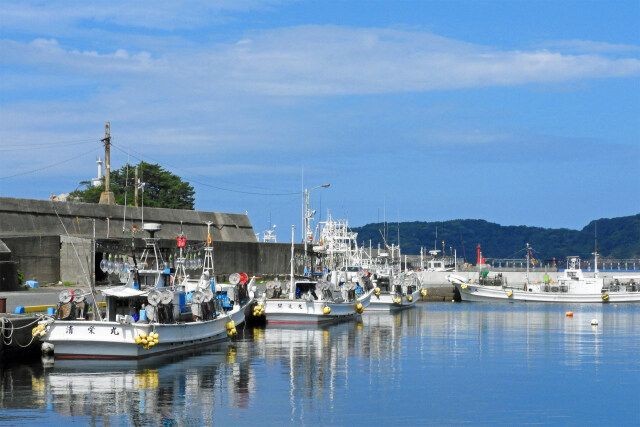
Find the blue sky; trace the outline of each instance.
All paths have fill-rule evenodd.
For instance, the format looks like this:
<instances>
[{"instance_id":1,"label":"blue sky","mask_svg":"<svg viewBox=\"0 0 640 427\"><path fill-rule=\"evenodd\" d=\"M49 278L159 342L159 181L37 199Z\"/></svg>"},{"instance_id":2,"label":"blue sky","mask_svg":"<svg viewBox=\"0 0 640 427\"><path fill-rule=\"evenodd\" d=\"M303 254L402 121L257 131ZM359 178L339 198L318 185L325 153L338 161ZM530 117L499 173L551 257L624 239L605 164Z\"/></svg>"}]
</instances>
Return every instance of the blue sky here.
<instances>
[{"instance_id":1,"label":"blue sky","mask_svg":"<svg viewBox=\"0 0 640 427\"><path fill-rule=\"evenodd\" d=\"M195 185L197 210L248 213L257 233L276 223L279 241L289 241L291 224L301 227L301 190L330 182L330 188L311 191L311 204L322 220L328 211L356 226L379 221L436 221L464 218L483 219L505 225L581 228L593 219L640 213L640 2L634 1L234 1L38 2L6 0L0 6L0 196L44 199L71 190L96 175L95 159L104 154L100 142L107 120L113 137L112 168L142 160L160 164Z\"/></svg>"}]
</instances>

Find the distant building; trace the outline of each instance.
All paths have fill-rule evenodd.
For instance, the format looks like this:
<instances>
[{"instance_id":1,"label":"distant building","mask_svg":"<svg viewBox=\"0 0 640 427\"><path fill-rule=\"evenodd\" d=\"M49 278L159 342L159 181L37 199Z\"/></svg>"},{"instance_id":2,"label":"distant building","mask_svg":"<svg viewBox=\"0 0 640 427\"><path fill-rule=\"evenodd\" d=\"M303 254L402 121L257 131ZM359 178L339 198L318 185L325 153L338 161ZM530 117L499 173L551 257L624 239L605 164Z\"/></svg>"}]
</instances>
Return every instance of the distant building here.
<instances>
[{"instance_id":1,"label":"distant building","mask_svg":"<svg viewBox=\"0 0 640 427\"><path fill-rule=\"evenodd\" d=\"M103 162L99 157L96 161L97 165L97 177L92 179L90 184L94 187L99 187L97 186L103 185L103 173L102 168Z\"/></svg>"}]
</instances>

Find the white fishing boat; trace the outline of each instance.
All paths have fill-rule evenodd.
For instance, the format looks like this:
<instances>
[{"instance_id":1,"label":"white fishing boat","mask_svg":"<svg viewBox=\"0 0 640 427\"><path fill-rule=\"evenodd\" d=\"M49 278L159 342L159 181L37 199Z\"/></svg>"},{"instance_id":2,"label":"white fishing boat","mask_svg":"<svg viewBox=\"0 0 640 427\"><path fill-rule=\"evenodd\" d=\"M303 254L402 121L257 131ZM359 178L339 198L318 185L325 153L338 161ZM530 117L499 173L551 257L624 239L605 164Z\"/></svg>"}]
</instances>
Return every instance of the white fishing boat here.
<instances>
[{"instance_id":1,"label":"white fishing boat","mask_svg":"<svg viewBox=\"0 0 640 427\"><path fill-rule=\"evenodd\" d=\"M290 280L285 284L275 281L268 282L262 298L254 310L254 314L264 314L268 324L322 324L350 320L359 315L369 305L373 291L373 286L354 282L350 280L352 276L336 271L323 275L321 279L316 280L309 277L303 277L296 279L294 272L294 248L292 242L291 253Z\"/></svg>"},{"instance_id":2,"label":"white fishing boat","mask_svg":"<svg viewBox=\"0 0 640 427\"><path fill-rule=\"evenodd\" d=\"M419 277L413 272L402 273L400 247L395 245L388 245L385 239L385 251L378 251L378 256L373 258L371 249L367 252L364 247L358 247L357 234L350 230L346 220L333 220L330 215L324 225L318 245L313 247L315 251L325 255L330 261L330 265L333 269L331 277L331 283L354 283L356 288L367 289L373 287L374 292L370 299L370 304L365 307L365 311L395 311L413 306L422 293Z\"/></svg>"},{"instance_id":3,"label":"white fishing boat","mask_svg":"<svg viewBox=\"0 0 640 427\"><path fill-rule=\"evenodd\" d=\"M252 301L253 292L245 285L234 285L226 308L219 297L221 292L211 290L209 282L203 281L193 290L185 289L184 284L172 283L170 268L166 268L154 233L160 230L160 224L147 223L143 228L151 234L145 241L145 249L138 263L133 256L133 262L122 269L124 284L108 288L102 291L106 301L106 309L104 313L96 307L89 312L86 296L66 290L61 293L56 315L41 321L33 331L34 336L40 337L46 347L53 350L55 359L139 359L225 340L237 333L235 326L244 321L244 310ZM210 238L206 246L211 247Z\"/></svg>"},{"instance_id":4,"label":"white fishing boat","mask_svg":"<svg viewBox=\"0 0 640 427\"><path fill-rule=\"evenodd\" d=\"M416 272L408 269L405 261L405 267L403 272L401 261L400 247L392 244L391 246L387 245L385 240L386 251L380 252L374 263L372 264L370 274L373 280L374 286L374 293L371 299L371 304L367 307L366 312L374 311L393 312L408 308L413 307L419 299L421 295L426 295L426 291L422 289L422 284L420 278Z\"/></svg>"},{"instance_id":5,"label":"white fishing boat","mask_svg":"<svg viewBox=\"0 0 640 427\"><path fill-rule=\"evenodd\" d=\"M439 258L440 250L430 250L429 252L430 258L426 261L426 265L423 261L423 248L421 248L421 270L427 272L448 272L456 270L455 257L452 260L443 256Z\"/></svg>"},{"instance_id":6,"label":"white fishing boat","mask_svg":"<svg viewBox=\"0 0 640 427\"><path fill-rule=\"evenodd\" d=\"M391 279L391 283L388 281L377 281L371 301L370 305L366 308L366 311L396 311L408 308L413 307L419 299L421 295L427 294L421 287L420 281L417 275L412 272L407 274L402 274L397 277Z\"/></svg>"},{"instance_id":7,"label":"white fishing boat","mask_svg":"<svg viewBox=\"0 0 640 427\"><path fill-rule=\"evenodd\" d=\"M356 295L355 288L346 283L340 289L330 282L322 280L316 281L302 279L290 282L289 287L293 283L294 296L287 295L283 298L274 297L266 298L262 301L266 318L268 324L323 324L351 320L361 313L369 305L373 291L372 289L361 295Z\"/></svg>"},{"instance_id":8,"label":"white fishing boat","mask_svg":"<svg viewBox=\"0 0 640 427\"><path fill-rule=\"evenodd\" d=\"M593 277L586 277L580 267L580 257L573 256L567 258L567 267L561 277L554 282L548 279L546 275L543 281L527 282L521 287L512 287L499 277L494 281L490 280L486 276L477 282L470 280L458 275L449 275L448 280L457 288L463 301L507 301L579 303L609 303L640 302L640 288L635 281L640 277L628 276L615 277L612 283L605 283L604 278L598 276L598 271L596 267ZM597 254L596 254L595 265L597 266Z\"/></svg>"}]
</instances>

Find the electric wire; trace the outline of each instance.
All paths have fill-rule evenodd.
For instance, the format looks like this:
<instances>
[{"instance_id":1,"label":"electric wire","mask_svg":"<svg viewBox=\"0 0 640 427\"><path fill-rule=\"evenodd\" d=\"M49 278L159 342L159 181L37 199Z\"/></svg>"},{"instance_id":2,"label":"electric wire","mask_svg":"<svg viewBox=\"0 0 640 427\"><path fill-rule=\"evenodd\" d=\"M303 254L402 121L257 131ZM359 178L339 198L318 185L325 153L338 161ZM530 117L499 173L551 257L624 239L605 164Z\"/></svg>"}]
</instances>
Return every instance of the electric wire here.
<instances>
[{"instance_id":1,"label":"electric wire","mask_svg":"<svg viewBox=\"0 0 640 427\"><path fill-rule=\"evenodd\" d=\"M286 196L299 195L300 191L292 192L276 193L254 192L238 190L222 187L202 182L191 178L189 181L207 187L229 192L241 194L256 195L279 196ZM181 171L186 174L193 176L193 173L188 171L183 168L163 162L148 156L145 157L159 164L164 164L172 169ZM112 142L111 141L111 146L124 153L129 154L129 153ZM133 155L130 156L140 161L145 161L144 158ZM207 179L212 179L212 178L199 174L195 174ZM134 153L136 153L140 156L144 155L134 150L130 150ZM254 188L260 188L259 186Z\"/></svg>"},{"instance_id":2,"label":"electric wire","mask_svg":"<svg viewBox=\"0 0 640 427\"><path fill-rule=\"evenodd\" d=\"M57 149L64 147L68 147L72 146L83 145L89 142L100 142L94 139L87 139L83 140L79 140L60 142L47 143L21 144L4 144L0 147L0 151L6 151L4 152L13 151L36 150Z\"/></svg>"},{"instance_id":3,"label":"electric wire","mask_svg":"<svg viewBox=\"0 0 640 427\"><path fill-rule=\"evenodd\" d=\"M31 169L18 173L11 175L4 176L0 177L0 180L12 178L25 175L31 174L50 168L60 165L79 158L84 156L90 153L95 152L95 147L92 149L70 158L35 169Z\"/></svg>"}]
</instances>

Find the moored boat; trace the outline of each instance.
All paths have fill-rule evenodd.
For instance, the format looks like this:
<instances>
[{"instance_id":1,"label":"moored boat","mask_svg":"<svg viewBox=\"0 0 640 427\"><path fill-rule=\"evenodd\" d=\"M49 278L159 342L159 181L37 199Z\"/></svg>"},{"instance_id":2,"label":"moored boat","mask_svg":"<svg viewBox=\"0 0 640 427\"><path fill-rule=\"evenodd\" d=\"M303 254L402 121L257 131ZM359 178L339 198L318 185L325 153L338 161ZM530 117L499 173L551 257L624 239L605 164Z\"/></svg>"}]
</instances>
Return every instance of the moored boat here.
<instances>
[{"instance_id":1,"label":"moored boat","mask_svg":"<svg viewBox=\"0 0 640 427\"><path fill-rule=\"evenodd\" d=\"M527 282L521 287L508 286L505 279L492 281L485 278L477 283L473 280L469 280L461 276L452 274L447 276L448 280L455 285L463 301L506 301L578 303L617 303L640 302L640 287L635 283L640 277L628 276L615 277L612 283L605 283L605 279L599 276L596 268L593 277L586 277L580 267L580 257L573 256L567 258L567 267L564 271L563 276L554 281L549 280L547 274L542 281ZM597 253L595 263L597 267Z\"/></svg>"},{"instance_id":2,"label":"moored boat","mask_svg":"<svg viewBox=\"0 0 640 427\"><path fill-rule=\"evenodd\" d=\"M373 290L371 283L361 283L352 281L354 276L338 271L327 272L318 279L307 277L296 278L294 271L293 227L292 229L292 239L290 273L290 279L288 283L284 284L274 281L268 282L263 296L258 304L258 313L263 313L268 324L324 324L350 320L361 314L370 303Z\"/></svg>"},{"instance_id":3,"label":"moored boat","mask_svg":"<svg viewBox=\"0 0 640 427\"><path fill-rule=\"evenodd\" d=\"M389 281L382 282L378 281L374 290L370 305L366 309L366 311L396 311L408 308L413 307L423 293L419 278L415 273L411 272L412 273L402 274L392 279L390 284Z\"/></svg>"},{"instance_id":4,"label":"moored boat","mask_svg":"<svg viewBox=\"0 0 640 427\"><path fill-rule=\"evenodd\" d=\"M244 311L251 302L253 294L246 285L235 285L226 291L229 303L224 307L218 296L223 293L215 288L215 283L203 281L193 289L187 289L186 283L173 283L170 268L166 268L154 233L160 230L160 224L148 224L143 227L151 234L145 241L146 246L139 262L134 262L126 267L126 280L123 285L108 288L102 291L106 301L106 310L103 314L96 306L90 312L84 296L66 290L61 293L56 315L43 320L33 331L34 336L39 336L48 348L52 346L55 359L139 359L209 343L225 341L236 333L235 327L244 321ZM208 238L207 246L212 245Z\"/></svg>"}]
</instances>

